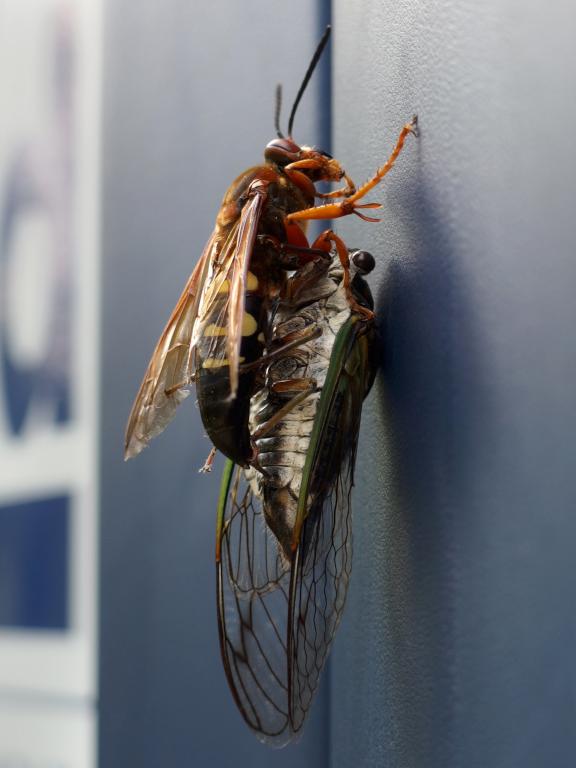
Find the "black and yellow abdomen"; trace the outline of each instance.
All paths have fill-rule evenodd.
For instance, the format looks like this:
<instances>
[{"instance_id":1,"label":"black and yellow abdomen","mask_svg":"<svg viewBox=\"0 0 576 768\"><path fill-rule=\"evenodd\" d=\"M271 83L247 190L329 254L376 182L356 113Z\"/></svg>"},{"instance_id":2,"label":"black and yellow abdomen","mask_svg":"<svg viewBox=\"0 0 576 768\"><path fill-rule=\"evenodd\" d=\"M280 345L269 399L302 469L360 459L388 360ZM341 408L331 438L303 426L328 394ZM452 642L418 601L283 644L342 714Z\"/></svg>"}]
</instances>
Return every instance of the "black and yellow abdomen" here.
<instances>
[{"instance_id":1,"label":"black and yellow abdomen","mask_svg":"<svg viewBox=\"0 0 576 768\"><path fill-rule=\"evenodd\" d=\"M241 332L240 367L237 392L234 398L230 397L229 361L226 354L227 328L217 320L225 315L224 308L228 300L228 283L224 286L206 322L196 350L196 383L198 404L204 427L215 448L237 464L247 466L252 454L252 449L248 425L250 404L256 373L255 369L243 370L242 366L257 360L263 355L264 337L262 330L263 312L263 299L259 292L259 280L252 272L248 272L244 312Z\"/></svg>"}]
</instances>

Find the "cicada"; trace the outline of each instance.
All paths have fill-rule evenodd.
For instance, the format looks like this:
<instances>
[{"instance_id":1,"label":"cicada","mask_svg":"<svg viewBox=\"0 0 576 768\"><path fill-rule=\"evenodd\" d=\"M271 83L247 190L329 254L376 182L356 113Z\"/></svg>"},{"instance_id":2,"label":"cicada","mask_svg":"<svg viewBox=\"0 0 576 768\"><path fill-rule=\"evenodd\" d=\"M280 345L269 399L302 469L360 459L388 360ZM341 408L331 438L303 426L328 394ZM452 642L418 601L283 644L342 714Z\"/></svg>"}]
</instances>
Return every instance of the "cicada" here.
<instances>
[{"instance_id":1,"label":"cicada","mask_svg":"<svg viewBox=\"0 0 576 768\"><path fill-rule=\"evenodd\" d=\"M390 171L409 133L416 131L416 117L404 126L391 156L364 185L357 188L338 161L325 152L296 144L291 135L297 107L330 35L328 26L311 61L290 113L287 138L280 129L280 90L277 94L276 123L277 137L268 143L264 153L265 163L247 170L232 183L223 200L213 231L156 346L130 414L125 438L125 459L135 456L171 421L178 405L188 396L192 382L196 384L198 405L205 430L214 447L240 466L255 465L257 457L248 422L250 402L265 355L271 314L275 305L290 298L292 272L314 275L314 265L330 260L329 253L335 246L344 272L343 287L351 309L359 309L351 292L347 249L330 230L324 232L310 245L304 231L310 220L328 220L354 214L369 221L376 221L361 210L381 207L376 203L362 203L363 198ZM343 181L345 185L331 192L318 192L315 183Z\"/></svg>"},{"instance_id":2,"label":"cicada","mask_svg":"<svg viewBox=\"0 0 576 768\"><path fill-rule=\"evenodd\" d=\"M351 497L362 402L373 382L376 366L373 318L350 307L342 267L337 259L325 276L276 309L271 351L277 338L282 340L280 350L268 367L265 382L252 398L249 424L258 452L258 467L241 468L228 461L224 473L218 513L216 559L219 633L223 660L228 681L243 718L261 740L279 747L300 735L344 607L352 562ZM352 253L352 270L357 272L349 285L359 307L372 310L372 296L362 276L374 266L371 254L360 251ZM301 336L307 330L319 331L300 344L288 349L285 338Z\"/></svg>"}]
</instances>

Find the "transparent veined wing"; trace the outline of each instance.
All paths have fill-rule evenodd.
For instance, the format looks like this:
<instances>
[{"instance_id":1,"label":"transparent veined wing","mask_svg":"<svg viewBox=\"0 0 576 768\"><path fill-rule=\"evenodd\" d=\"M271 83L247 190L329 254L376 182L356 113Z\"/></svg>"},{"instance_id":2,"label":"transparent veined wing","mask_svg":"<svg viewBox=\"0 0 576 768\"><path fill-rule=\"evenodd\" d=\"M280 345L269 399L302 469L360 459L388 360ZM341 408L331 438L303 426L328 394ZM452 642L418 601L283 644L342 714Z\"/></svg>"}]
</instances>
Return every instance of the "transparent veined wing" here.
<instances>
[{"instance_id":1,"label":"transparent veined wing","mask_svg":"<svg viewBox=\"0 0 576 768\"><path fill-rule=\"evenodd\" d=\"M228 463L224 475L218 514L217 538L218 612L222 656L228 681L241 714L260 739L278 747L299 736L318 686L320 677L344 608L352 561L351 496L362 401L372 381L371 326L353 315L337 335L315 417L298 497L298 511L293 530L291 550L288 554L267 525L261 485L253 468L245 470Z\"/></svg>"},{"instance_id":2,"label":"transparent veined wing","mask_svg":"<svg viewBox=\"0 0 576 768\"><path fill-rule=\"evenodd\" d=\"M214 349L208 352L213 357L227 355L233 387L237 381L246 275L266 194L260 193L251 196L242 209L239 217L227 230L216 228L209 240L179 299L155 348L130 413L125 436L125 459L132 458L148 445L151 439L161 433L174 416L177 407L189 394L194 374L194 350L202 333L205 322L226 285L226 296L218 308L218 320L228 331L226 345L218 345L214 339Z\"/></svg>"},{"instance_id":3,"label":"transparent veined wing","mask_svg":"<svg viewBox=\"0 0 576 768\"><path fill-rule=\"evenodd\" d=\"M216 360L220 357L227 360L230 373L230 394L232 398L236 395L238 383L238 372L248 270L261 218L263 208L267 197L266 186L256 188L243 207L239 220L234 226L221 252L215 260L198 308L198 320L194 327L191 345L196 348L208 324L227 329L226 344L221 344L218 335L205 338L204 358Z\"/></svg>"}]
</instances>

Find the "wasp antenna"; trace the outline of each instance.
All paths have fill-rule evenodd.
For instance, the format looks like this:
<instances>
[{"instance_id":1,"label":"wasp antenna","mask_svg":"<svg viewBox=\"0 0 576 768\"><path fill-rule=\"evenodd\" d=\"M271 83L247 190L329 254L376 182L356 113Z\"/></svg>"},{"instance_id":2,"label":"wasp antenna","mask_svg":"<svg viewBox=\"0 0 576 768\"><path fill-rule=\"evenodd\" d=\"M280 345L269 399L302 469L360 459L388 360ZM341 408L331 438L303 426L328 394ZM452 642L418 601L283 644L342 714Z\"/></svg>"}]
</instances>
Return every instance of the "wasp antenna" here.
<instances>
[{"instance_id":1,"label":"wasp antenna","mask_svg":"<svg viewBox=\"0 0 576 768\"><path fill-rule=\"evenodd\" d=\"M276 87L275 96L275 103L274 124L277 134L278 138L284 138L284 134L282 132L280 128L280 118L282 102L282 84L278 83Z\"/></svg>"},{"instance_id":2,"label":"wasp antenna","mask_svg":"<svg viewBox=\"0 0 576 768\"><path fill-rule=\"evenodd\" d=\"M331 31L331 26L328 25L316 49L297 95L289 117L288 132L289 137L291 137L293 124L297 108L304 92L317 64L328 41Z\"/></svg>"}]
</instances>

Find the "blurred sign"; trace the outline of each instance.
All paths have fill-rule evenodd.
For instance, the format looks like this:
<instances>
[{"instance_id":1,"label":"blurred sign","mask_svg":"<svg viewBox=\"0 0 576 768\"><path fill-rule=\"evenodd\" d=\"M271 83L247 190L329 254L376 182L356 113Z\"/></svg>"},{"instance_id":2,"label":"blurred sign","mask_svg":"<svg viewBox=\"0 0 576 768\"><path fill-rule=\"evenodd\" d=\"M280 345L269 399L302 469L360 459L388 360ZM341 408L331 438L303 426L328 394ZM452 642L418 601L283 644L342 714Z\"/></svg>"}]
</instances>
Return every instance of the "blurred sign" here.
<instances>
[{"instance_id":1,"label":"blurred sign","mask_svg":"<svg viewBox=\"0 0 576 768\"><path fill-rule=\"evenodd\" d=\"M94 765L95 737L93 718L90 713L79 709L68 711L55 707L13 706L9 709L0 704L0 732L1 736L0 761L0 768L90 768Z\"/></svg>"},{"instance_id":2,"label":"blurred sign","mask_svg":"<svg viewBox=\"0 0 576 768\"><path fill-rule=\"evenodd\" d=\"M94 725L97 549L98 257L99 0L5 0L0 5L0 299L0 766L67 766L79 768L93 764L80 755L87 751ZM59 741L49 734L62 733Z\"/></svg>"}]
</instances>

